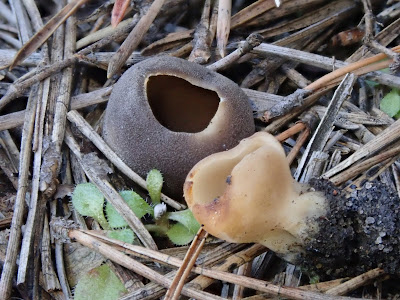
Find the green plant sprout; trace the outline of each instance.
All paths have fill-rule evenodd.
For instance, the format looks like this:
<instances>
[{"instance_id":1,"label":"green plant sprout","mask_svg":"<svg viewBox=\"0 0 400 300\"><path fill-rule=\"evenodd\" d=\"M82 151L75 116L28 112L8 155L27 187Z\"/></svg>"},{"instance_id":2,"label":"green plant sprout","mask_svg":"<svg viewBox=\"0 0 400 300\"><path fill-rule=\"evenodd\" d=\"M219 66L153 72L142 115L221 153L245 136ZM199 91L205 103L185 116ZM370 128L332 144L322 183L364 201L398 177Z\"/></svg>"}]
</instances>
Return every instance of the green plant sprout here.
<instances>
[{"instance_id":1,"label":"green plant sprout","mask_svg":"<svg viewBox=\"0 0 400 300\"><path fill-rule=\"evenodd\" d=\"M133 244L134 240L135 240L135 236L132 230L128 228L123 228L125 229L111 230L106 233L107 237L114 239L119 240L126 243Z\"/></svg>"},{"instance_id":2,"label":"green plant sprout","mask_svg":"<svg viewBox=\"0 0 400 300\"><path fill-rule=\"evenodd\" d=\"M81 215L91 217L98 222L103 229L109 229L110 227L104 215L103 209L104 203L104 197L100 190L92 183L83 183L76 186L72 196L72 203L74 207Z\"/></svg>"},{"instance_id":3,"label":"green plant sprout","mask_svg":"<svg viewBox=\"0 0 400 300\"><path fill-rule=\"evenodd\" d=\"M100 300L110 300L117 299L127 292L124 285L118 277L113 272L108 265L105 264L91 270L82 276L79 281L75 287L74 294L74 300L89 300L93 299Z\"/></svg>"},{"instance_id":4,"label":"green plant sprout","mask_svg":"<svg viewBox=\"0 0 400 300\"><path fill-rule=\"evenodd\" d=\"M153 209L141 196L134 192L129 190L126 190L119 193L128 205L138 218L142 218L144 215L148 214L153 215ZM105 210L107 218L109 223L112 228L120 228L128 226L128 224L112 205L111 203L107 201Z\"/></svg>"},{"instance_id":5,"label":"green plant sprout","mask_svg":"<svg viewBox=\"0 0 400 300\"><path fill-rule=\"evenodd\" d=\"M153 207L146 202L142 197L133 191L128 190L119 192L121 196L139 219L149 214L153 218L154 223L145 225L148 230L160 236L166 236L176 245L185 245L191 242L199 229L200 225L195 219L189 209L175 212L167 212L166 204L161 202L161 191L163 183L163 178L160 171L153 169L147 175L146 182ZM133 231L127 228L128 224L112 205L108 200L104 206L105 198L99 189L93 183L84 183L76 186L72 196L72 202L74 207L80 214L94 218L104 230L107 230L107 236L129 243L133 242L135 237Z\"/></svg>"},{"instance_id":6,"label":"green plant sprout","mask_svg":"<svg viewBox=\"0 0 400 300\"><path fill-rule=\"evenodd\" d=\"M157 204L154 207L154 212L155 224L150 224L146 229L159 235L166 235L176 246L185 245L191 242L199 229L200 225L194 218L192 213L189 209L182 211L166 213L166 205L160 201L161 197L161 191L163 183L163 178L161 172L153 168L147 175L146 182L149 194L153 204ZM171 224L170 221L174 221L178 223Z\"/></svg>"},{"instance_id":7,"label":"green plant sprout","mask_svg":"<svg viewBox=\"0 0 400 300\"><path fill-rule=\"evenodd\" d=\"M152 200L153 204L159 204L161 203L160 198L161 200L161 191L163 183L163 179L162 175L160 171L156 169L153 169L148 172L146 180L146 183L149 194Z\"/></svg>"},{"instance_id":8,"label":"green plant sprout","mask_svg":"<svg viewBox=\"0 0 400 300\"><path fill-rule=\"evenodd\" d=\"M153 169L148 174L146 181L150 197L153 203L153 207L148 204L142 197L133 191L128 190L119 192L121 196L139 219L147 215L151 215L155 223L146 225L147 229L155 234L168 237L172 243L179 246L188 244L192 241L200 227L200 225L193 216L192 212L188 209L182 211L172 212L167 212L165 203L161 203L161 190L163 183L163 179L161 173L157 170ZM77 211L84 216L89 216L96 220L105 231L106 236L128 243L132 244L135 239L134 233L131 229L127 228L128 224L116 210L108 200L104 208L104 204L105 198L99 189L92 183L84 183L76 186L72 196L72 204ZM91 270L82 276L75 288L75 299L79 300L94 299L100 300L105 299L118 299L126 290L122 283L107 265L103 265L99 267ZM107 218L103 215L105 210Z\"/></svg>"},{"instance_id":9,"label":"green plant sprout","mask_svg":"<svg viewBox=\"0 0 400 300\"><path fill-rule=\"evenodd\" d=\"M400 90L393 88L389 93L385 95L381 101L380 105L380 109L388 115L397 119L400 117Z\"/></svg>"}]
</instances>

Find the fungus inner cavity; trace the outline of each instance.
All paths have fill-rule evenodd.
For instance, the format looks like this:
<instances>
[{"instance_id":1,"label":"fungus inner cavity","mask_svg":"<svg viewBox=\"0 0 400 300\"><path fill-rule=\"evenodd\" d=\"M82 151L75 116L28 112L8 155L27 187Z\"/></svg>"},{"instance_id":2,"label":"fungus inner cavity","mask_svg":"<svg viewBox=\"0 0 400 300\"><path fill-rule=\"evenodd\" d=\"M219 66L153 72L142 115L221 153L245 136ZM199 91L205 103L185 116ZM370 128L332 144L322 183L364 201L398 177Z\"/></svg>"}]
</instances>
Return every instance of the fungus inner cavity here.
<instances>
[{"instance_id":1,"label":"fungus inner cavity","mask_svg":"<svg viewBox=\"0 0 400 300\"><path fill-rule=\"evenodd\" d=\"M217 111L220 102L220 98L216 92L196 86L181 78L175 76L165 75L158 75L154 76L150 76L147 82L146 88L147 98L150 106L155 117L159 123L171 131L193 133L200 132L207 128Z\"/></svg>"}]
</instances>

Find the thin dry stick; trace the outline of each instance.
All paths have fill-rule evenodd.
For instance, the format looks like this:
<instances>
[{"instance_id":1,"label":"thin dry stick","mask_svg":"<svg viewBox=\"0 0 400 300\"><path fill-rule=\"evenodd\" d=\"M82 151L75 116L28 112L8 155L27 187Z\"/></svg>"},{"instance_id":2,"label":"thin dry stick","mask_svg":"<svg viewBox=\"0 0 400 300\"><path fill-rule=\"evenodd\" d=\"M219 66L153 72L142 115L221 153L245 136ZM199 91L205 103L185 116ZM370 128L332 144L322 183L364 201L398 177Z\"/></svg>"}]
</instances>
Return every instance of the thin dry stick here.
<instances>
[{"instance_id":1,"label":"thin dry stick","mask_svg":"<svg viewBox=\"0 0 400 300\"><path fill-rule=\"evenodd\" d=\"M103 38L105 38L114 33L120 30L123 30L130 27L132 22L133 22L133 18L129 18L129 19L122 21L118 26L114 28L110 26L103 28L88 35L77 41L76 46L77 50L78 49L82 48Z\"/></svg>"},{"instance_id":2,"label":"thin dry stick","mask_svg":"<svg viewBox=\"0 0 400 300\"><path fill-rule=\"evenodd\" d=\"M33 88L29 97L26 111L21 144L21 149L19 171L19 175L17 195L15 202L10 237L8 242L6 255L1 276L0 287L0 299L9 299L11 292L12 282L16 267L16 262L20 243L22 222L25 208L25 199L28 187L28 179L31 153L31 144L34 125L35 115L37 100L37 88Z\"/></svg>"},{"instance_id":3,"label":"thin dry stick","mask_svg":"<svg viewBox=\"0 0 400 300\"><path fill-rule=\"evenodd\" d=\"M272 9L275 8L275 4L273 0L259 0L247 6L233 16L232 15L231 22L231 28L235 28L253 19L267 11Z\"/></svg>"},{"instance_id":4,"label":"thin dry stick","mask_svg":"<svg viewBox=\"0 0 400 300\"><path fill-rule=\"evenodd\" d=\"M115 153L92 127L86 121L76 110L72 110L66 115L70 122L74 123L81 132L103 153L119 170L127 176L144 189L147 190L147 186L146 181L142 178L124 163ZM186 208L186 206L170 198L164 194L161 195L161 200L177 210L181 210Z\"/></svg>"},{"instance_id":5,"label":"thin dry stick","mask_svg":"<svg viewBox=\"0 0 400 300\"><path fill-rule=\"evenodd\" d=\"M302 146L304 145L310 134L310 130L309 128L305 128L305 130L301 133L296 141L296 143L287 156L287 160L289 165L292 163L299 152Z\"/></svg>"},{"instance_id":6,"label":"thin dry stick","mask_svg":"<svg viewBox=\"0 0 400 300\"><path fill-rule=\"evenodd\" d=\"M50 240L49 221L48 223L47 211L44 215L44 220L43 237L41 245L41 259L42 267L44 271L43 273L44 281L44 288L47 290L60 290L61 288L58 278L54 269L52 257L52 248Z\"/></svg>"},{"instance_id":7,"label":"thin dry stick","mask_svg":"<svg viewBox=\"0 0 400 300\"><path fill-rule=\"evenodd\" d=\"M87 234L100 239L112 245L117 249L131 255L142 258L147 259L158 262L165 265L174 266L180 268L184 261L180 259L170 255L154 250L130 244L114 239L105 236L102 232L93 230L86 230L78 229ZM258 245L255 253L259 253L261 249L265 250L265 246ZM197 266L193 268L196 272L201 273L203 267ZM247 253L248 250L242 250ZM209 257L206 258L209 259ZM229 258L226 259L229 260Z\"/></svg>"},{"instance_id":8,"label":"thin dry stick","mask_svg":"<svg viewBox=\"0 0 400 300\"><path fill-rule=\"evenodd\" d=\"M38 124L37 138L38 142L37 148L34 153L33 166L33 173L31 185L31 192L30 205L27 220L25 224L25 229L20 252L18 272L17 280L17 284L22 284L27 282L29 275L28 276L29 261L29 257L33 252L33 246L35 235L35 231L39 229L37 228L40 223L38 219L40 212L40 208L41 198L39 194L40 171L42 160L42 155L43 133L45 112L45 108L48 98L48 94L50 86L50 80L46 79L44 82L40 83L40 94L41 98L39 102L43 102L42 106L42 110L39 115L36 116L35 120L35 124Z\"/></svg>"},{"instance_id":9,"label":"thin dry stick","mask_svg":"<svg viewBox=\"0 0 400 300\"><path fill-rule=\"evenodd\" d=\"M172 279L168 278L124 254L121 252L95 238L88 235L78 230L69 230L68 236L72 239L76 239L80 243L98 252L104 256L128 269L133 271L144 277L149 279L167 288L171 285ZM201 300L222 300L223 298L192 288L184 287L181 294Z\"/></svg>"},{"instance_id":10,"label":"thin dry stick","mask_svg":"<svg viewBox=\"0 0 400 300\"><path fill-rule=\"evenodd\" d=\"M75 110L83 108L92 105L102 103L108 101L108 97L111 93L112 87L106 87L108 88L103 88L92 92L80 94L71 98L70 107L71 110ZM9 129L14 128L18 126L23 125L24 119L25 110L16 112L5 115L0 116L0 132Z\"/></svg>"},{"instance_id":11,"label":"thin dry stick","mask_svg":"<svg viewBox=\"0 0 400 300\"><path fill-rule=\"evenodd\" d=\"M341 278L323 282L301 286L297 287L300 289L315 291L320 292L326 292L326 291L335 287L349 280L351 278L347 277L345 278Z\"/></svg>"},{"instance_id":12,"label":"thin dry stick","mask_svg":"<svg viewBox=\"0 0 400 300\"><path fill-rule=\"evenodd\" d=\"M197 233L190 247L187 252L183 261L172 283L165 296L165 300L175 300L179 299L182 289L185 283L186 279L189 275L198 257L208 235L208 233L201 227Z\"/></svg>"},{"instance_id":13,"label":"thin dry stick","mask_svg":"<svg viewBox=\"0 0 400 300\"><path fill-rule=\"evenodd\" d=\"M131 54L139 44L142 39L144 35L148 30L150 26L160 11L163 4L164 4L165 0L154 0L148 11L139 21L130 33L113 57L111 59L108 67L107 78L111 78L111 77L119 72Z\"/></svg>"},{"instance_id":14,"label":"thin dry stick","mask_svg":"<svg viewBox=\"0 0 400 300\"><path fill-rule=\"evenodd\" d=\"M355 300L355 298L326 295L313 292L305 291L295 288L278 286L268 282L248 277L210 269L202 267L196 267L191 270L198 274L200 274L212 278L243 286L273 295L278 295L292 299L297 299L301 300L305 299L316 300ZM153 278L154 271L143 265L125 255L112 247L105 244L100 241L89 236L78 230L70 230L68 234L70 238L75 238L79 242L88 247L100 253L111 260L116 262L135 272L160 284L160 285L169 287L173 281L165 277L161 276L162 280L158 280L158 276ZM182 290L182 294L190 296L188 292L193 290L185 285ZM168 259L168 263L174 264L173 262ZM122 242L119 241L114 241L118 244ZM106 246L107 246L108 251L104 251ZM125 247L130 247L127 243ZM141 252L146 254L146 250ZM214 298L205 298L208 299L216 299Z\"/></svg>"},{"instance_id":15,"label":"thin dry stick","mask_svg":"<svg viewBox=\"0 0 400 300\"><path fill-rule=\"evenodd\" d=\"M83 4L88 0L74 0L69 3L59 12L55 16L51 18L49 22L28 41L17 53L13 61L10 66L10 70L13 68L42 45L53 33L59 26Z\"/></svg>"},{"instance_id":16,"label":"thin dry stick","mask_svg":"<svg viewBox=\"0 0 400 300\"><path fill-rule=\"evenodd\" d=\"M239 47L234 51L227 56L219 60L208 66L206 67L208 68L215 71L223 69L233 63L240 58L240 57L249 52L255 47L259 45L262 41L262 36L261 36L257 34L250 34L246 39L244 42L240 43Z\"/></svg>"},{"instance_id":17,"label":"thin dry stick","mask_svg":"<svg viewBox=\"0 0 400 300\"><path fill-rule=\"evenodd\" d=\"M336 166L325 173L323 175L324 178L329 178L333 176L367 155L385 147L395 140L399 138L400 126L400 120L398 120L392 124L379 134L373 139L364 145L358 150L353 153L353 154Z\"/></svg>"},{"instance_id":18,"label":"thin dry stick","mask_svg":"<svg viewBox=\"0 0 400 300\"><path fill-rule=\"evenodd\" d=\"M331 295L344 295L366 284L372 280L380 276L385 273L384 270L380 269L381 268L376 268L358 276L351 279L337 286L326 291L326 294Z\"/></svg>"},{"instance_id":19,"label":"thin dry stick","mask_svg":"<svg viewBox=\"0 0 400 300\"><path fill-rule=\"evenodd\" d=\"M290 137L298 133L307 127L307 125L303 122L299 122L285 131L274 137L280 142L282 142L284 141Z\"/></svg>"},{"instance_id":20,"label":"thin dry stick","mask_svg":"<svg viewBox=\"0 0 400 300\"><path fill-rule=\"evenodd\" d=\"M242 249L243 245L238 249L239 244L234 244L224 243L223 245L219 246L213 251L203 254L202 258L199 258L199 265L206 266L214 265L213 270L229 271L234 266L239 266L244 263L265 252L265 247L260 245L253 245L238 252L236 251ZM164 289L154 283L149 283L143 288L123 297L121 300L136 299L141 299L141 294L146 293L150 299L154 299L163 296L165 293ZM200 275L185 285L185 286L203 290L217 280ZM174 278L177 271L172 271L164 275L172 279ZM231 251L225 248L224 244L230 248L233 247ZM195 268L201 270L200 266ZM221 262L221 265L216 263ZM231 253L226 253L227 251Z\"/></svg>"},{"instance_id":21,"label":"thin dry stick","mask_svg":"<svg viewBox=\"0 0 400 300\"><path fill-rule=\"evenodd\" d=\"M367 170L373 166L386 160L389 158L399 155L400 151L400 146L397 146L372 157L354 165L340 173L330 179L331 182L336 185L340 185L345 182L355 177L362 172Z\"/></svg>"},{"instance_id":22,"label":"thin dry stick","mask_svg":"<svg viewBox=\"0 0 400 300\"><path fill-rule=\"evenodd\" d=\"M210 40L210 34L209 30L210 22L211 4L211 0L206 0L203 9L201 18L199 23L196 27L193 37L193 41L192 42L193 48L189 56L188 60L201 64L206 63L210 57L211 53L208 41Z\"/></svg>"},{"instance_id":23,"label":"thin dry stick","mask_svg":"<svg viewBox=\"0 0 400 300\"><path fill-rule=\"evenodd\" d=\"M216 38L217 42L217 48L220 56L223 57L225 56L225 49L227 44L230 31L231 13L232 0L219 0L218 14L217 29L217 34Z\"/></svg>"},{"instance_id":24,"label":"thin dry stick","mask_svg":"<svg viewBox=\"0 0 400 300\"><path fill-rule=\"evenodd\" d=\"M361 60L338 69L324 76L310 84L305 89L314 91L319 89L323 87L328 83L333 81L339 77L368 65L371 65L378 62L383 59L387 58L386 54L381 53L369 58L363 59ZM398 52L400 51L400 45L392 48L393 51Z\"/></svg>"},{"instance_id":25,"label":"thin dry stick","mask_svg":"<svg viewBox=\"0 0 400 300\"><path fill-rule=\"evenodd\" d=\"M385 61L383 66L376 63L383 58L374 59L370 61L360 60L350 64L327 57L303 51L271 44L262 43L257 47L254 48L252 52L257 53L261 55L270 54L289 59L298 62L304 63L331 71L333 68L337 68L336 72L340 70L342 74L332 76L340 78L346 73L346 69L343 73L341 69L352 66L349 72L352 72L360 68L364 71L356 74L361 75L384 68L392 62L390 61ZM379 78L382 77L396 77L388 74L380 73L378 79L383 83ZM367 66L370 65L366 70L360 67ZM327 76L333 73L328 73ZM359 65L353 65L361 63ZM330 82L336 82L335 80ZM306 89L310 89L307 86Z\"/></svg>"},{"instance_id":26,"label":"thin dry stick","mask_svg":"<svg viewBox=\"0 0 400 300\"><path fill-rule=\"evenodd\" d=\"M251 276L251 262L249 262L243 265L238 268L237 275ZM235 285L232 297L232 300L241 300L243 297L244 287L237 285Z\"/></svg>"},{"instance_id":27,"label":"thin dry stick","mask_svg":"<svg viewBox=\"0 0 400 300\"><path fill-rule=\"evenodd\" d=\"M373 32L373 28L375 25L375 20L371 8L371 4L369 0L362 0L363 5L364 9L365 30L364 43L369 46L385 54L389 57L393 59L393 64L392 66L394 71L399 66L400 62L400 55L387 48L382 45L375 40Z\"/></svg>"},{"instance_id":28,"label":"thin dry stick","mask_svg":"<svg viewBox=\"0 0 400 300\"><path fill-rule=\"evenodd\" d=\"M23 94L23 92L32 87L36 83L69 66L78 61L78 57L72 56L74 57L67 58L60 62L38 69L36 68L35 70L24 75L27 79L21 81L22 77L16 82L10 86L6 93L0 100L0 111L9 103L14 99L19 96Z\"/></svg>"}]
</instances>

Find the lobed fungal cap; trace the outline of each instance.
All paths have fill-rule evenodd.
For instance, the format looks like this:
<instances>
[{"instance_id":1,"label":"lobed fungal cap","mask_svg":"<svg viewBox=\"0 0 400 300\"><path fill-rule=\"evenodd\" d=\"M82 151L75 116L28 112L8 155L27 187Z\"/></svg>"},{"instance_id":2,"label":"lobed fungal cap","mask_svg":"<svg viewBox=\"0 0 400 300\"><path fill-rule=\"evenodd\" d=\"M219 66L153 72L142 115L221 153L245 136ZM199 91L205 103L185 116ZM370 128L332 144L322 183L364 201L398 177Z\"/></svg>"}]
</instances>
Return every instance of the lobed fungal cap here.
<instances>
[{"instance_id":1,"label":"lobed fungal cap","mask_svg":"<svg viewBox=\"0 0 400 300\"><path fill-rule=\"evenodd\" d=\"M302 251L305 241L318 230L317 219L326 213L327 205L324 197L318 192L299 193L306 188L293 181L284 151L279 142L270 134L263 132L259 132L248 138L241 141L239 145L228 151L212 154L195 165L188 175L184 187L184 196L195 217L204 227L211 234L227 241L242 243L256 242L264 245L290 261L295 261Z\"/></svg>"}]
</instances>

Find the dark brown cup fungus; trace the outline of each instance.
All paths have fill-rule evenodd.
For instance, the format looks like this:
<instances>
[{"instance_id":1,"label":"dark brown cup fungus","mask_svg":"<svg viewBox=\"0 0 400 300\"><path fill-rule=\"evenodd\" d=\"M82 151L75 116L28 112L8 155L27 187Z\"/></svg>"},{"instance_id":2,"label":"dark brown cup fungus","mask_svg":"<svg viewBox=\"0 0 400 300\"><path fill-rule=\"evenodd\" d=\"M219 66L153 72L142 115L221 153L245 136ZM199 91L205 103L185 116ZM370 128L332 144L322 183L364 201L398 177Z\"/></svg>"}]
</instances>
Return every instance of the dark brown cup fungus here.
<instances>
[{"instance_id":1,"label":"dark brown cup fungus","mask_svg":"<svg viewBox=\"0 0 400 300\"><path fill-rule=\"evenodd\" d=\"M300 264L310 271L314 271L323 277L331 277L355 275L376 267L381 267L390 273L399 274L399 248L400 220L398 216L400 202L396 193L387 189L382 183L369 183L369 189L357 190L347 195L326 181L320 180L314 182L313 187L295 182L291 175L282 146L271 134L259 132L244 140L236 147L228 151L213 154L198 162L188 174L184 187L184 196L195 217L204 227L212 235L231 242L244 243L255 242L265 245L287 261Z\"/></svg>"},{"instance_id":2,"label":"dark brown cup fungus","mask_svg":"<svg viewBox=\"0 0 400 300\"><path fill-rule=\"evenodd\" d=\"M249 101L238 85L225 77L202 66L182 59L166 56L161 56L143 61L135 65L125 72L113 89L105 114L103 133L104 139L121 158L135 171L144 177L151 168L157 168L163 173L164 179L163 191L172 196L182 199L182 188L186 175L195 163L210 154L232 148L242 139L254 133L254 124L251 107Z\"/></svg>"}]
</instances>

